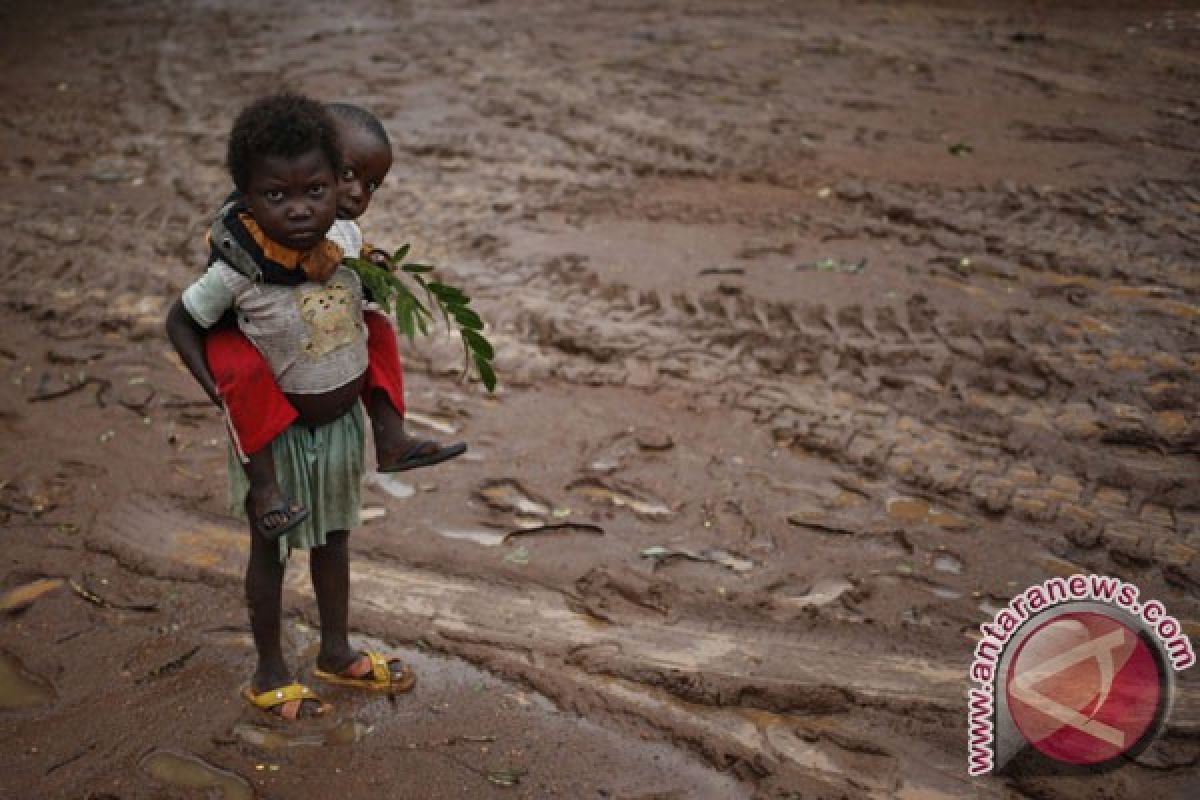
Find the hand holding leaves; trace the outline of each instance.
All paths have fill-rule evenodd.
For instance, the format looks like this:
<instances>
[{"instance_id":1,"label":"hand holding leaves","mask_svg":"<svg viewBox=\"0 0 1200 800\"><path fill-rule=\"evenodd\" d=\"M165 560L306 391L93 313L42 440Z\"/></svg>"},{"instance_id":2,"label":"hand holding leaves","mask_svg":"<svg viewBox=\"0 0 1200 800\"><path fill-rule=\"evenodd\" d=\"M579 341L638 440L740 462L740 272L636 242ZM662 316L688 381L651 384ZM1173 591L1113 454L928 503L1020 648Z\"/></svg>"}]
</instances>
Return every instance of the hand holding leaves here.
<instances>
[{"instance_id":1,"label":"hand holding leaves","mask_svg":"<svg viewBox=\"0 0 1200 800\"><path fill-rule=\"evenodd\" d=\"M399 330L412 341L418 329L423 336L430 333L430 323L435 322L435 312L441 316L447 325L457 327L464 345L464 372L469 372L472 363L481 381L489 392L494 391L497 379L493 367L494 349L482 333L485 324L479 314L469 307L470 298L460 289L429 278L434 266L404 261L411 247L406 243L390 257L391 270L361 258L348 257L343 262L358 274L365 290L385 310L393 313ZM423 291L427 306L400 276L406 275Z\"/></svg>"}]
</instances>

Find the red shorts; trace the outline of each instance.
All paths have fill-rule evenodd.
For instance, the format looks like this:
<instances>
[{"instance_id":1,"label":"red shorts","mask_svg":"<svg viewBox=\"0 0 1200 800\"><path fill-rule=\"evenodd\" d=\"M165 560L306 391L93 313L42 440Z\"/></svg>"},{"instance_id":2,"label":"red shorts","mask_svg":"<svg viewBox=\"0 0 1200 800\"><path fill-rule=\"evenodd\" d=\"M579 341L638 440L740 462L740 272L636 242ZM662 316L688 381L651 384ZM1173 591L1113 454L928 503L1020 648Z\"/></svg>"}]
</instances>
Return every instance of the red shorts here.
<instances>
[{"instance_id":1,"label":"red shorts","mask_svg":"<svg viewBox=\"0 0 1200 800\"><path fill-rule=\"evenodd\" d=\"M205 343L207 361L224 403L241 451L247 454L254 453L266 446L298 418L298 414L279 387L264 357L237 327L214 330L207 335ZM362 395L365 402L373 390L382 390L400 415L405 413L403 379L396 336L387 318L379 312L368 311L364 313L367 330L368 366Z\"/></svg>"}]
</instances>

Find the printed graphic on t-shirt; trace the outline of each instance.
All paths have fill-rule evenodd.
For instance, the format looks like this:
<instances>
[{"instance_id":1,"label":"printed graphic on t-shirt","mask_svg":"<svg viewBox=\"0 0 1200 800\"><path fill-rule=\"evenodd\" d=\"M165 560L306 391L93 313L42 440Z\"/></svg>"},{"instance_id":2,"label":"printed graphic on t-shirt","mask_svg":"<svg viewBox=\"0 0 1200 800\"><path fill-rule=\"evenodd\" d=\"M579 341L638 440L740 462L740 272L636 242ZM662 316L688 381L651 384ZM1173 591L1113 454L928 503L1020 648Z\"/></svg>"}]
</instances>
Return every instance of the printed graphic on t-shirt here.
<instances>
[{"instance_id":1,"label":"printed graphic on t-shirt","mask_svg":"<svg viewBox=\"0 0 1200 800\"><path fill-rule=\"evenodd\" d=\"M356 306L353 287L341 279L334 279L318 287L297 287L298 301L306 332L303 351L310 359L318 359L340 348L356 343L362 335L354 310Z\"/></svg>"}]
</instances>

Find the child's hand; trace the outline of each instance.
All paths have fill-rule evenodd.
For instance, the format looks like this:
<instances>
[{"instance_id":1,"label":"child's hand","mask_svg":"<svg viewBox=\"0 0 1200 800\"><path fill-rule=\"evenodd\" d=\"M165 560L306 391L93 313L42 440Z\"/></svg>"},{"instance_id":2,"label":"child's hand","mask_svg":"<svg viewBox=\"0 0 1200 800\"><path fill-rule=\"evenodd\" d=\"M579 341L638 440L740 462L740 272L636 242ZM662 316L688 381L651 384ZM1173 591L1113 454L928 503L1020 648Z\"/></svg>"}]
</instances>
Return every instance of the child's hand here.
<instances>
[{"instance_id":1,"label":"child's hand","mask_svg":"<svg viewBox=\"0 0 1200 800\"><path fill-rule=\"evenodd\" d=\"M387 270L390 272L395 272L395 266L386 252L379 249L372 249L365 259L374 265Z\"/></svg>"}]
</instances>

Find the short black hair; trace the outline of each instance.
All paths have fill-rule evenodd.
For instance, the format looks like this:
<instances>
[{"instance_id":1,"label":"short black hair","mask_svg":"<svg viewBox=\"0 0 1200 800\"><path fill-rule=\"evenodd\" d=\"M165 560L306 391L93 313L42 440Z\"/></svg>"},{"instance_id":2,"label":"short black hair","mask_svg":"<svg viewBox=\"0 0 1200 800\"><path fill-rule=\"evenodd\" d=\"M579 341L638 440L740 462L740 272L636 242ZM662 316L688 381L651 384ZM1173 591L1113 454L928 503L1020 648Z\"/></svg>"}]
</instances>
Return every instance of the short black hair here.
<instances>
[{"instance_id":1,"label":"short black hair","mask_svg":"<svg viewBox=\"0 0 1200 800\"><path fill-rule=\"evenodd\" d=\"M390 149L391 145L390 140L382 123L373 113L359 106L340 102L327 104L328 110L335 116L376 137L379 141Z\"/></svg>"},{"instance_id":2,"label":"short black hair","mask_svg":"<svg viewBox=\"0 0 1200 800\"><path fill-rule=\"evenodd\" d=\"M240 192L247 189L255 163L265 157L293 158L319 148L327 158L336 174L341 169L341 159L335 124L324 104L300 94L285 91L261 98L243 109L237 116L229 138L226 163L234 183Z\"/></svg>"}]
</instances>

